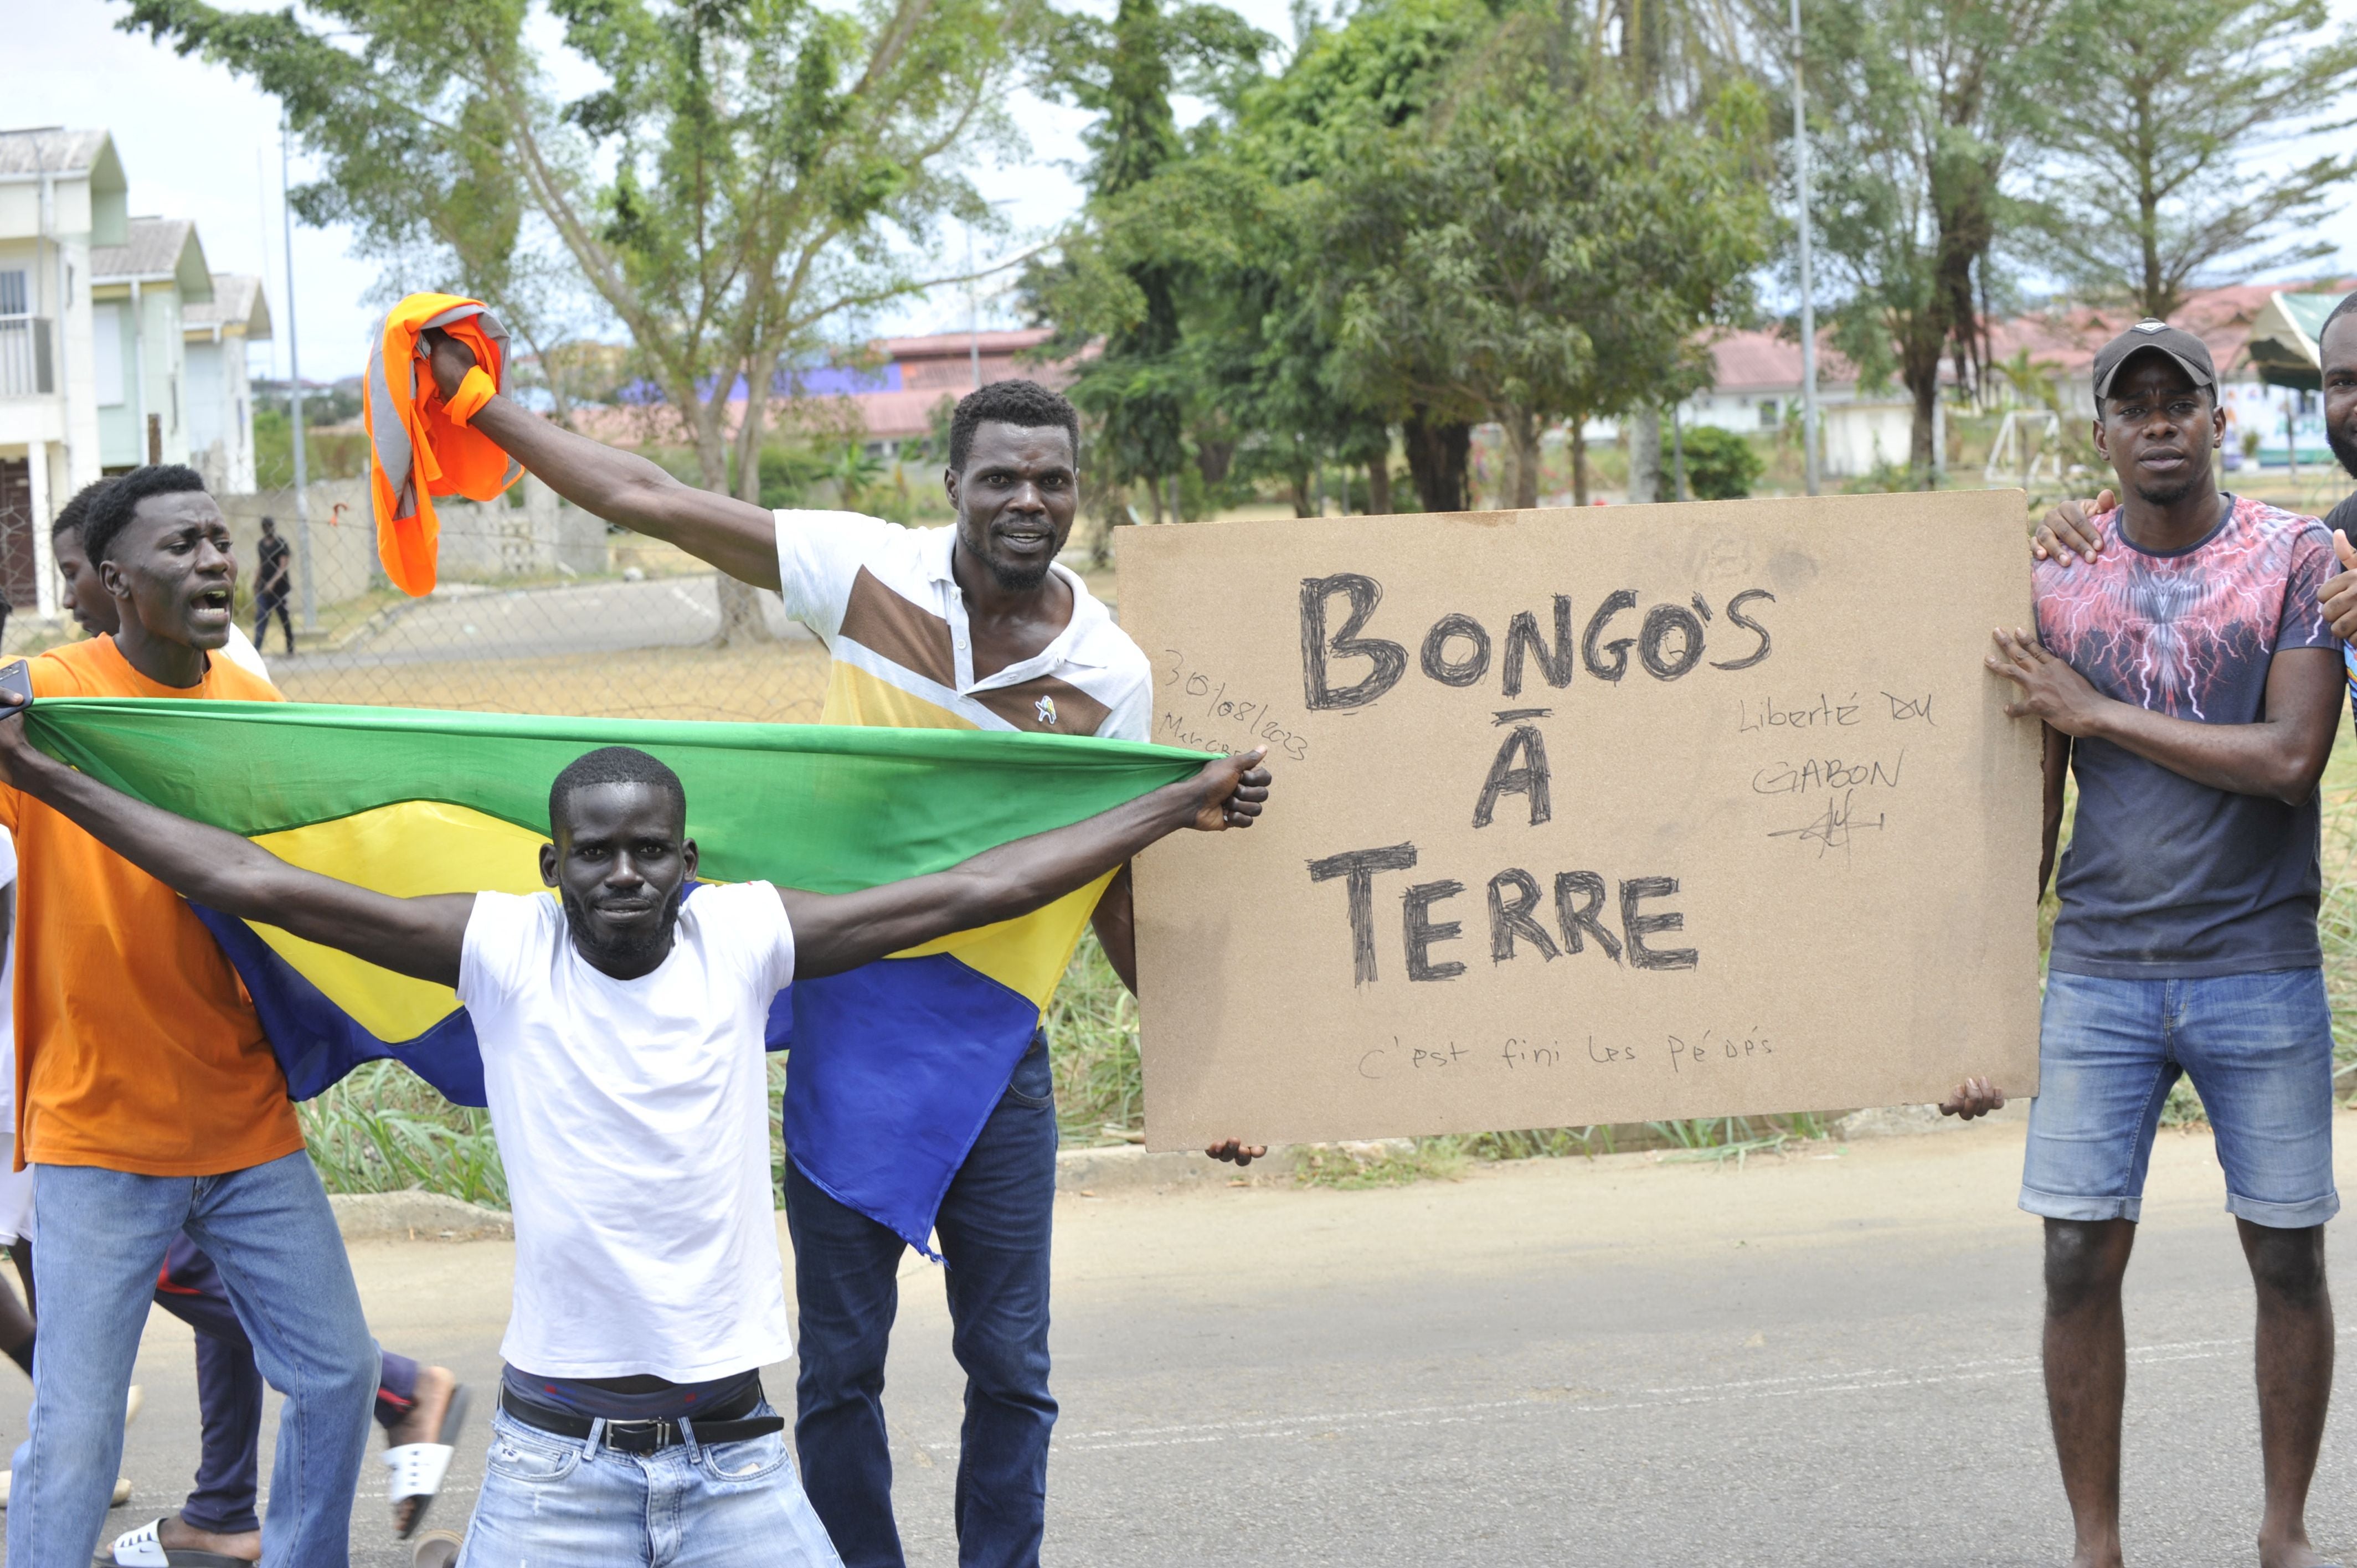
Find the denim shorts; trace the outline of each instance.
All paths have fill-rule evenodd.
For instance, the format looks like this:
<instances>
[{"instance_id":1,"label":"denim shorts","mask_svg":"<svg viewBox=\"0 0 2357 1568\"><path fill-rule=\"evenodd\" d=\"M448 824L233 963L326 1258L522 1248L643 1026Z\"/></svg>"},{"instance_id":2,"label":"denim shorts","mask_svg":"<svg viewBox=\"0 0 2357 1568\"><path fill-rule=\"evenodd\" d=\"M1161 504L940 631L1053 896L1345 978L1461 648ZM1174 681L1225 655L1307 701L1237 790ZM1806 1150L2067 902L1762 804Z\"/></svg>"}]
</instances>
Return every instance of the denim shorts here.
<instances>
[{"instance_id":1,"label":"denim shorts","mask_svg":"<svg viewBox=\"0 0 2357 1568\"><path fill-rule=\"evenodd\" d=\"M2040 1091L2031 1108L2020 1208L2034 1214L2067 1220L2136 1219L2159 1114L2178 1077L2190 1076L2207 1112L2228 1189L2227 1210L2255 1224L2288 1230L2321 1225L2339 1212L2331 1157L2332 1026L2320 970L2309 969L2199 978L2122 980L2059 972L2050 973L2041 1017Z\"/></svg>"}]
</instances>

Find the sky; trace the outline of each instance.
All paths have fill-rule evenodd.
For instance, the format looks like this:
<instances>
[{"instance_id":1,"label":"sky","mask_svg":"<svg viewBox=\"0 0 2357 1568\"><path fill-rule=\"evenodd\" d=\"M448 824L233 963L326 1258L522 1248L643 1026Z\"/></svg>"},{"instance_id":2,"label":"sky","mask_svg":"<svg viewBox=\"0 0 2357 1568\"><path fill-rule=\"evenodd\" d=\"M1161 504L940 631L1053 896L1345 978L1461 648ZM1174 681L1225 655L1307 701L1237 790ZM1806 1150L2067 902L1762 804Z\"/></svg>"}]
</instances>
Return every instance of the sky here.
<instances>
[{"instance_id":1,"label":"sky","mask_svg":"<svg viewBox=\"0 0 2357 1568\"><path fill-rule=\"evenodd\" d=\"M0 69L0 126L61 125L111 130L126 174L133 213L194 219L212 270L263 274L278 330L266 350L255 349L254 373L284 375L288 353L286 270L275 103L226 71L114 29L124 6L104 0L13 6L6 65ZM369 303L380 264L350 254L350 232L296 226L293 235L296 326L306 380L331 380L361 371L380 306ZM1021 198L1042 234L1078 207L1081 193L1071 172L1082 156L1082 113L1026 95L1015 103L1016 119L1030 143L1028 156L974 169L976 183L990 199ZM967 325L965 291L950 287L892 307L871 323L883 335L952 330ZM1285 0L1229 0L1247 19L1284 41L1292 38ZM2357 188L2348 208L2328 229L2344 268L2357 273ZM1017 325L1004 290L979 302L984 327ZM2334 0L2341 20L2357 19L2357 0ZM945 271L963 262L963 243L952 239ZM1084 8L1110 15L1113 0L1082 0ZM2272 156L2287 164L2303 149L2287 146ZM298 184L307 172L298 153L292 170Z\"/></svg>"}]
</instances>

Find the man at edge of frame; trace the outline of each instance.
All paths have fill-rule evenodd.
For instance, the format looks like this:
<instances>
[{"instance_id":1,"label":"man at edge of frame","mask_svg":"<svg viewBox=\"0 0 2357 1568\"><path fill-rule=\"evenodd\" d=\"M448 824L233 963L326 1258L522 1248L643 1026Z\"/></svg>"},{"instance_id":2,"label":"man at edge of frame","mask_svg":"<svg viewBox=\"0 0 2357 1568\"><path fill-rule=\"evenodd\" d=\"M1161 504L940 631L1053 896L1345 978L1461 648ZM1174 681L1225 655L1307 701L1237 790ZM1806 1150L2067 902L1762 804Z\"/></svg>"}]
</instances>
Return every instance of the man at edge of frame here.
<instances>
[{"instance_id":1,"label":"man at edge of frame","mask_svg":"<svg viewBox=\"0 0 2357 1568\"><path fill-rule=\"evenodd\" d=\"M957 403L943 484L957 518L952 527L916 531L845 511L772 510L683 483L649 460L565 431L495 394L468 422L566 499L602 519L673 543L743 583L777 592L833 656L824 723L1029 731L1148 739L1152 666L1075 574L1056 563L1078 512L1078 414L1060 394L1020 379L984 386ZM1035 1568L1043 1534L1047 1455L1057 1406L1049 1388L1049 1250L1057 1132L1044 1032L1039 1030L985 1105L931 1217L944 1259L953 1349L969 1380L955 1495L961 1568ZM840 1199L811 1169L831 1156L813 1138L842 1140L847 1116L880 1148L911 1133L883 1097L848 1077L862 1041L831 1039L798 1012L785 1116L791 1152L785 1182L802 1331L795 1434L805 1487L847 1568L903 1568L881 1397L901 1250L925 1237ZM1130 872L1125 865L1107 883L1091 918L1113 968L1135 990ZM430 371L447 400L476 363L466 346L429 332ZM1243 1165L1266 1150L1229 1138L1205 1152Z\"/></svg>"},{"instance_id":2,"label":"man at edge of frame","mask_svg":"<svg viewBox=\"0 0 2357 1568\"><path fill-rule=\"evenodd\" d=\"M2059 895L2020 1203L2045 1224L2044 1367L2050 1418L2075 1531L2074 1568L2121 1565L2120 1482L2126 1360L2122 1292L2159 1110L2179 1076L2190 1077L2206 1110L2255 1290L2264 1501L2256 1542L2261 1568L2324 1568L2304 1520L2330 1397L2335 1348L2323 1229L2340 1207L2332 1169L2332 1037L2319 944L2320 779L2332 742L2344 660L2324 597L2335 554L2351 549L2316 520L2219 491L2214 457L2225 427L2212 357L2196 335L2147 319L2109 342L2093 360L2094 441L2119 481L2093 509L2071 508L2069 549L2053 525L2034 543L2037 632L1997 630L1988 668L2021 689L2007 713L2045 723L2045 823L2040 888L2054 868L2067 771L2080 787L2074 832L2054 884ZM1967 1084L1944 1110L1969 1117L2004 1102L1999 1091Z\"/></svg>"}]
</instances>

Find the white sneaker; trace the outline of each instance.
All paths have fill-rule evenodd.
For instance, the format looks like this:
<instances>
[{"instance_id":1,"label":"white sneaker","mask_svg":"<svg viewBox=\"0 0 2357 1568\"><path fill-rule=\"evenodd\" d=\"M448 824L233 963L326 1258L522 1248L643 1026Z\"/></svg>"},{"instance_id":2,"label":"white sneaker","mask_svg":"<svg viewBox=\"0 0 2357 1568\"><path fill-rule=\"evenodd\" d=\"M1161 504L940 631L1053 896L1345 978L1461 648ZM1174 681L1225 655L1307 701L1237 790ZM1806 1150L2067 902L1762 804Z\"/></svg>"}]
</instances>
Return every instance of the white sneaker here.
<instances>
[{"instance_id":1,"label":"white sneaker","mask_svg":"<svg viewBox=\"0 0 2357 1568\"><path fill-rule=\"evenodd\" d=\"M128 1386L124 1421L127 1425L135 1420L144 1407L144 1389L139 1385L135 1384Z\"/></svg>"}]
</instances>

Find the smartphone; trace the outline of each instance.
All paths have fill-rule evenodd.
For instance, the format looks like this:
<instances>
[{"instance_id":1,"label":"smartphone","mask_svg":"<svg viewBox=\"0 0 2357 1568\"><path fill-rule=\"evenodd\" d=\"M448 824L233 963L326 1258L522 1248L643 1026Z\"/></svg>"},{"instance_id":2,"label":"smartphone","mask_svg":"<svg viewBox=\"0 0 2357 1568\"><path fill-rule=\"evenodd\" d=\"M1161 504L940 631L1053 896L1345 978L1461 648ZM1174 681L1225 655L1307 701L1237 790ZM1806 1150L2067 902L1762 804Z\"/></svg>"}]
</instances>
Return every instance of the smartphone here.
<instances>
[{"instance_id":1,"label":"smartphone","mask_svg":"<svg viewBox=\"0 0 2357 1568\"><path fill-rule=\"evenodd\" d=\"M33 693L29 674L29 665L26 660L19 660L0 670L0 691L14 694L16 702L5 711L15 712L33 703Z\"/></svg>"}]
</instances>

